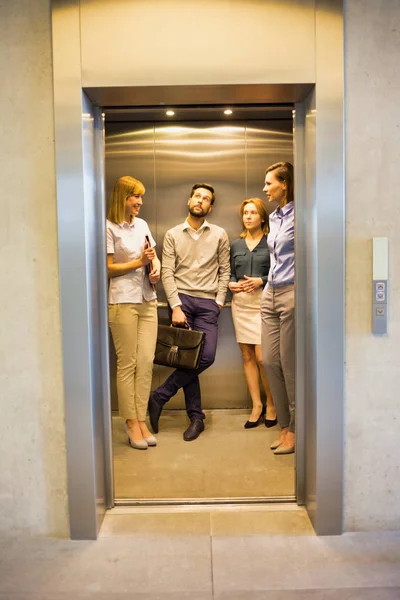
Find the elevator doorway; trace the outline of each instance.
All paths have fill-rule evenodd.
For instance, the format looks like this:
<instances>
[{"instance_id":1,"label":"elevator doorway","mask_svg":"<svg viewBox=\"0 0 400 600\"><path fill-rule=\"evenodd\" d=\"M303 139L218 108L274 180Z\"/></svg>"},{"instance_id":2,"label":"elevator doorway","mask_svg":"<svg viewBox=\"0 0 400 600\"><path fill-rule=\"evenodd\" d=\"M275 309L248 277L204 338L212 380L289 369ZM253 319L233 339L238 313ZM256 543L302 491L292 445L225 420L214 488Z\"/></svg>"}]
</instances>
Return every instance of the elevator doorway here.
<instances>
[{"instance_id":1,"label":"elevator doorway","mask_svg":"<svg viewBox=\"0 0 400 600\"><path fill-rule=\"evenodd\" d=\"M265 196L262 192L265 168L278 160L293 161L293 106L259 106L235 106L232 116L224 115L222 106L181 108L170 119L163 108L105 110L105 155L106 195L108 199L115 179L123 175L132 175L144 183L146 191L140 217L146 220L156 241L158 254L161 259L163 238L166 231L186 218L189 193L193 184L204 181L212 184L216 191L216 202L210 221L226 229L231 242L239 236L241 229L239 206L245 198ZM122 422L119 418L115 379L116 371L115 351L110 336L110 382L113 416L113 450L115 503L128 504L163 502L279 501L295 499L295 461L293 455L277 457L268 448L277 435L277 428L267 429L262 425L252 430L244 430L243 425L250 413L251 402L244 377L242 358L234 333L231 315L230 293L220 314L217 356L214 365L201 376L202 402L206 417L206 432L190 445L182 440L182 432L187 426L183 395L181 391L169 402L161 417L158 447L145 453L133 451L127 444ZM159 322L169 323L165 294L161 282L158 286ZM167 367L154 366L152 389L166 379L170 371Z\"/></svg>"}]
</instances>

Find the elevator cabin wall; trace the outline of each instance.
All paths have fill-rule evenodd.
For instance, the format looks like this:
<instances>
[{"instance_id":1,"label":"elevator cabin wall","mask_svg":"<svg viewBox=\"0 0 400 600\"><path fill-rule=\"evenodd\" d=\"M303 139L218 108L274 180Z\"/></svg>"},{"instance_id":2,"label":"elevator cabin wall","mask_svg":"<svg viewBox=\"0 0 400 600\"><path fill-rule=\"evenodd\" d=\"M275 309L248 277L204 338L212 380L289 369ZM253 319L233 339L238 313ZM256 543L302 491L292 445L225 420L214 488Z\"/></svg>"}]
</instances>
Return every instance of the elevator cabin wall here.
<instances>
[{"instance_id":1,"label":"elevator cabin wall","mask_svg":"<svg viewBox=\"0 0 400 600\"><path fill-rule=\"evenodd\" d=\"M130 175L144 182L146 192L140 216L146 220L156 241L158 254L161 259L163 238L167 230L185 219L187 215L187 202L193 183L207 182L214 186L216 193L216 202L210 217L210 221L225 228L231 241L237 238L241 230L239 207L244 198L265 196L262 192L265 168L277 160L293 161L293 135L291 118L281 120L221 123L191 122L175 124L135 123L106 123L105 151L106 155L106 192L109 199L114 181L124 175ZM216 360L212 368L201 376L202 403L204 409L227 408L243 408L251 405L243 373L241 354L235 338L230 309L230 297L228 293L226 306L222 309L219 324L219 338ZM110 336L110 370L112 405L113 411L118 409L116 389L116 364L115 351ZM154 366L152 388L157 387L168 375L170 371L167 367ZM181 390L169 403L168 408L183 408L185 404ZM168 323L168 313L165 307L159 309L159 320ZM162 303L167 302L160 282L158 286L158 300Z\"/></svg>"}]
</instances>

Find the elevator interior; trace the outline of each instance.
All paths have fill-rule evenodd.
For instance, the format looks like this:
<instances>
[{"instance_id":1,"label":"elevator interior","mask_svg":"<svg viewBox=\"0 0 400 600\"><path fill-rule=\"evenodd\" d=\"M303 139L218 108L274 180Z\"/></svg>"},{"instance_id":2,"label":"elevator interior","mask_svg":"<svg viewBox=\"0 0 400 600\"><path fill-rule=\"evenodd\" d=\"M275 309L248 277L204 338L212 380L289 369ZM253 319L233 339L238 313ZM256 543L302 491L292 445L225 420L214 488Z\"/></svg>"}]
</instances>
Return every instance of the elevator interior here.
<instances>
[{"instance_id":1,"label":"elevator interior","mask_svg":"<svg viewBox=\"0 0 400 600\"><path fill-rule=\"evenodd\" d=\"M143 181L146 191L140 216L148 222L161 258L163 238L167 230L186 218L188 193L195 182L210 182L216 189L216 203L209 220L225 228L232 242L242 232L238 208L243 199L262 196L265 167L279 160L293 161L293 105L259 106L235 106L231 115L224 115L224 107L179 107L171 117L166 116L166 108L105 109L105 155L106 197L109 197L113 183L120 176L129 174ZM127 445L121 422L117 415L118 405L115 382L116 366L114 347L110 336L110 376L113 417L113 440L115 500L123 502L220 500L232 498L245 500L295 498L294 456L274 457L268 449L276 434L276 430L267 430L262 426L246 432L243 428L251 403L244 376L241 354L234 335L229 293L220 317L217 356L214 365L201 376L202 402L206 415L206 432L196 442L189 444L182 441L182 432L186 427L183 393L179 392L168 404L162 418L157 448L145 453L133 452ZM160 282L158 286L159 321L169 323L166 298ZM152 389L156 387L170 374L166 367L154 366Z\"/></svg>"}]
</instances>

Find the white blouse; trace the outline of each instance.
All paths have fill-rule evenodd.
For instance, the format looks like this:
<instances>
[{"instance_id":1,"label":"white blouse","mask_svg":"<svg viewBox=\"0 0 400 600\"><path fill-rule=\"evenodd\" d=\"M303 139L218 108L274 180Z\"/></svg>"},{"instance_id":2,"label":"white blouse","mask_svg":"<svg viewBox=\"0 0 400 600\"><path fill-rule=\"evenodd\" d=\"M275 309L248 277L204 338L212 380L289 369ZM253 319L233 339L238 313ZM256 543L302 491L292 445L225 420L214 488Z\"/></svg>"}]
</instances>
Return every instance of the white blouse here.
<instances>
[{"instance_id":1,"label":"white blouse","mask_svg":"<svg viewBox=\"0 0 400 600\"><path fill-rule=\"evenodd\" d=\"M138 259L140 258L144 249L146 234L149 238L151 247L156 245L146 222L142 219L135 217L131 225L126 222L117 224L107 220L107 255L114 255L114 263L123 263ZM156 299L156 295L149 281L145 267L141 267L124 275L110 278L109 293L109 304L130 303L142 303L143 299L147 301Z\"/></svg>"}]
</instances>

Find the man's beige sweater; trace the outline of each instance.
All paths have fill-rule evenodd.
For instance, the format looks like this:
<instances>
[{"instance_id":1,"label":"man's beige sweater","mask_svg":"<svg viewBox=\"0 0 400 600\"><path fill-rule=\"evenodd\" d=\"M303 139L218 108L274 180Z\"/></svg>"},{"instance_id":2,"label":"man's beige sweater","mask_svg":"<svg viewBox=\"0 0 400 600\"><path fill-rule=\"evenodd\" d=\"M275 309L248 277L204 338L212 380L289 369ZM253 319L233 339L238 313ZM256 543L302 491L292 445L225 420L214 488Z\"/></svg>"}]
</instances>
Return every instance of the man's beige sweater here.
<instances>
[{"instance_id":1,"label":"man's beige sweater","mask_svg":"<svg viewBox=\"0 0 400 600\"><path fill-rule=\"evenodd\" d=\"M226 294L230 277L230 252L229 241L226 231L222 228L216 225L208 223L198 240L193 239L185 227L185 222L167 231L163 243L162 266L162 281L168 301L171 307L181 304L177 293L181 293L196 297L213 299L223 306Z\"/></svg>"}]
</instances>

